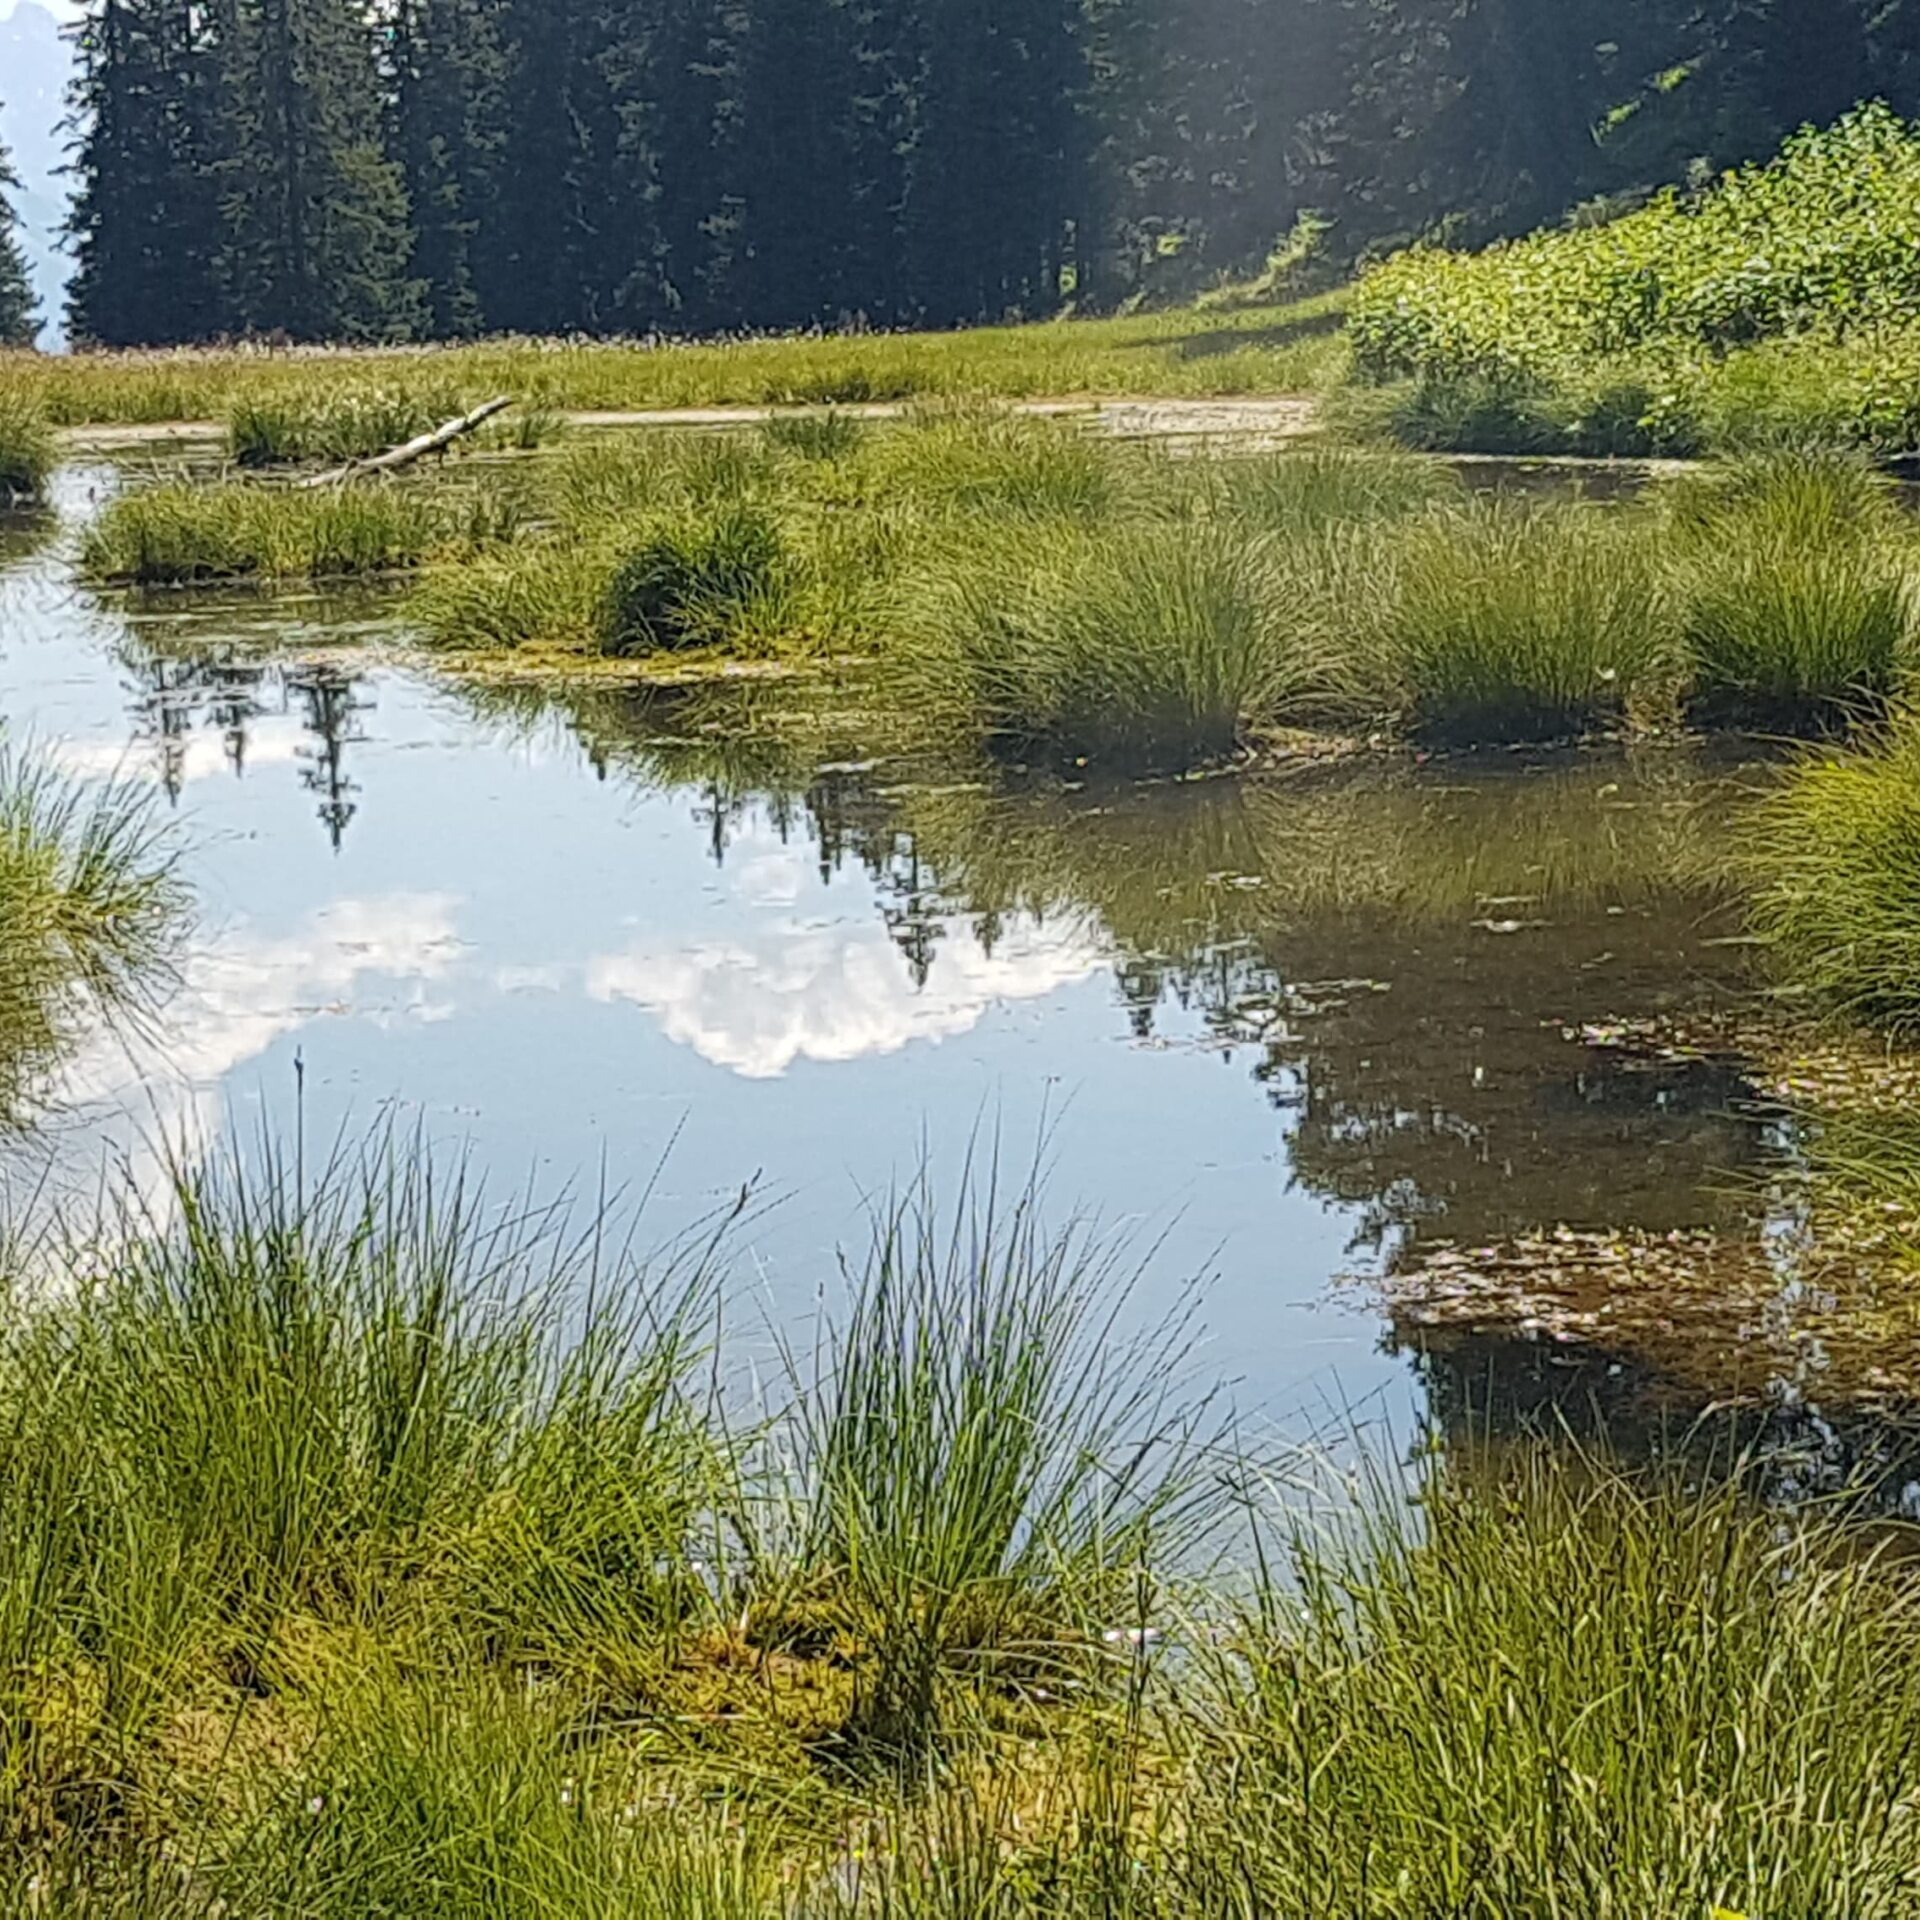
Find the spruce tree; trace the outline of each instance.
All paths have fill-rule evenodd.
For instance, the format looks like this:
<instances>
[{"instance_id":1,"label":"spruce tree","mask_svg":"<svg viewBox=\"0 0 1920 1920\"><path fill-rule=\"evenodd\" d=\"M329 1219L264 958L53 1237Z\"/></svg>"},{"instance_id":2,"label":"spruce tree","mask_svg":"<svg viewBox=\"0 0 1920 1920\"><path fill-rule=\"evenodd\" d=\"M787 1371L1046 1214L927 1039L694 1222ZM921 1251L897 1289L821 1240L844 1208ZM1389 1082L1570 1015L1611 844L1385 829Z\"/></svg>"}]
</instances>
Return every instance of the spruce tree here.
<instances>
[{"instance_id":1,"label":"spruce tree","mask_svg":"<svg viewBox=\"0 0 1920 1920\"><path fill-rule=\"evenodd\" d=\"M410 270L412 236L403 173L387 152L371 29L356 0L220 0L209 51L217 66L218 186L223 217L219 272L232 326L302 340L403 339L419 329L423 291Z\"/></svg>"},{"instance_id":2,"label":"spruce tree","mask_svg":"<svg viewBox=\"0 0 1920 1920\"><path fill-rule=\"evenodd\" d=\"M482 331L486 322L473 255L488 209L499 190L501 151L505 141L505 57L499 39L500 0L397 0L391 26L392 135L388 145L402 167L414 234L412 266L424 289L427 331L435 338L460 338Z\"/></svg>"},{"instance_id":3,"label":"spruce tree","mask_svg":"<svg viewBox=\"0 0 1920 1920\"><path fill-rule=\"evenodd\" d=\"M203 338L223 323L212 267L216 240L215 155L210 144L208 73L190 0L97 0L76 33L77 71L71 103L81 136L74 167L79 183L67 229L77 262L67 301L74 338L105 345L166 344Z\"/></svg>"},{"instance_id":4,"label":"spruce tree","mask_svg":"<svg viewBox=\"0 0 1920 1920\"><path fill-rule=\"evenodd\" d=\"M11 197L20 185L4 145L0 145L0 346L30 346L39 328L37 302L17 234L17 217Z\"/></svg>"}]
</instances>

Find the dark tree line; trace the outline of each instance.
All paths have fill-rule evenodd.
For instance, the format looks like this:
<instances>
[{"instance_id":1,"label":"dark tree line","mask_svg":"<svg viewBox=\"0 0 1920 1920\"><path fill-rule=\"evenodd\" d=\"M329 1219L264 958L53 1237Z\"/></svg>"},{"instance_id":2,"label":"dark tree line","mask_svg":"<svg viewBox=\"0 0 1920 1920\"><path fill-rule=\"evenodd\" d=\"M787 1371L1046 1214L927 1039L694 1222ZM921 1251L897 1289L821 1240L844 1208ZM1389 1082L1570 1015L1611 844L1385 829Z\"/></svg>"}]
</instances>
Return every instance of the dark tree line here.
<instances>
[{"instance_id":1,"label":"dark tree line","mask_svg":"<svg viewBox=\"0 0 1920 1920\"><path fill-rule=\"evenodd\" d=\"M1920 0L375 0L93 0L78 33L74 334L106 344L250 333L305 338L455 337L493 331L682 332L865 323L946 325L1177 294L1257 267L1303 214L1315 216L1339 260L1435 230L1480 239L1769 151L1790 128L1876 94L1920 112ZM6 226L0 219L0 322L5 318Z\"/></svg>"}]
</instances>

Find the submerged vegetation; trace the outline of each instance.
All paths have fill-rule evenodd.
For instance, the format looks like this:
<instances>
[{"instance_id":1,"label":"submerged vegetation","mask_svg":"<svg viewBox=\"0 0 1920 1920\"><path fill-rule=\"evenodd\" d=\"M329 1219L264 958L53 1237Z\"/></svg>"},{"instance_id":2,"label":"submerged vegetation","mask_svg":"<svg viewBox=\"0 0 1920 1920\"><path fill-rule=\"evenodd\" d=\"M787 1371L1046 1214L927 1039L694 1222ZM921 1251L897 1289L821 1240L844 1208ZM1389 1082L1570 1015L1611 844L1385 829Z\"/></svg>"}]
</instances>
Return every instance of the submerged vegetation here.
<instances>
[{"instance_id":1,"label":"submerged vegetation","mask_svg":"<svg viewBox=\"0 0 1920 1920\"><path fill-rule=\"evenodd\" d=\"M725 1418L708 1347L726 1223L646 1263L555 1213L502 1218L406 1144L384 1137L304 1183L281 1161L177 1171L107 1238L105 1285L10 1316L0 1347L6 1465L0 1830L8 1895L142 1911L618 1913L732 1915L1023 1914L1451 1911L1478 1890L1501 1913L1535 1902L1681 1919L1708 1908L1896 1914L1920 1885L1908 1727L1920 1701L1911 1569L1860 1550L1840 1509L1785 1516L1749 1501L1738 1470L1694 1480L1541 1449L1427 1456L1411 1481L1293 1463L1288 1521L1266 1493L1279 1463L1248 1456L1205 1394L1181 1386L1179 1328L1130 1342L1112 1264L1081 1236L1047 1231L1028 1192L938 1204L922 1189L883 1209L843 1318L786 1368L777 1405L745 1424ZM1243 1542L1234 1579L1214 1574L1207 1539Z\"/></svg>"}]
</instances>

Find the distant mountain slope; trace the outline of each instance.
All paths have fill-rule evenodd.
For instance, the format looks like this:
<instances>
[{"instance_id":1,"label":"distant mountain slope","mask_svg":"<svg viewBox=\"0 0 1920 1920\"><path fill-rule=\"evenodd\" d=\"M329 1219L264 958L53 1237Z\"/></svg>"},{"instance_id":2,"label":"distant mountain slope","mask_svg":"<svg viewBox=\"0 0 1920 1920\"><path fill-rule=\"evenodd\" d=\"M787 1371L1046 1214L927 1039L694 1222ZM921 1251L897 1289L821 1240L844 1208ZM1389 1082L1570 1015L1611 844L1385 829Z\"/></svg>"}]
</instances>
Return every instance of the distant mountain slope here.
<instances>
[{"instance_id":1,"label":"distant mountain slope","mask_svg":"<svg viewBox=\"0 0 1920 1920\"><path fill-rule=\"evenodd\" d=\"M57 248L58 230L66 212L67 182L56 174L65 157L60 129L71 68L71 49L61 36L55 16L33 0L22 0L9 18L0 19L0 136L10 149L24 189L15 202L23 220L25 249L40 293L49 344L57 336L69 263Z\"/></svg>"}]
</instances>

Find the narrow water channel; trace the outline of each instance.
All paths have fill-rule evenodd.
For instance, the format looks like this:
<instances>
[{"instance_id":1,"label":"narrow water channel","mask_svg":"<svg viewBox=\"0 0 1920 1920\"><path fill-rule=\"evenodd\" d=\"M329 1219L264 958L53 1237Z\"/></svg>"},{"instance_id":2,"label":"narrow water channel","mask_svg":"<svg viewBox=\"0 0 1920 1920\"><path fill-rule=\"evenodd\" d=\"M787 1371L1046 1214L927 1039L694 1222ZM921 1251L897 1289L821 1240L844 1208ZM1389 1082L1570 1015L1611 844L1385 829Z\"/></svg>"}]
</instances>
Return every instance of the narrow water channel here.
<instances>
[{"instance_id":1,"label":"narrow water channel","mask_svg":"<svg viewBox=\"0 0 1920 1920\"><path fill-rule=\"evenodd\" d=\"M1398 757L1112 793L955 785L838 738L830 756L758 749L750 714L618 688L476 690L394 659L405 628L391 599L101 599L75 582L59 525L16 523L0 535L0 708L11 736L84 778L149 781L173 814L199 927L156 1032L96 1035L73 1063L47 1127L3 1156L14 1205L85 1193L110 1154L151 1179L160 1143L287 1127L301 1084L309 1139L398 1119L470 1158L495 1191L640 1191L662 1238L751 1183L761 1197L738 1259L740 1293L779 1321L810 1313L873 1195L929 1157L949 1184L983 1129L1022 1170L1042 1141L1057 1211L1084 1210L1138 1249L1142 1314L1206 1274L1207 1365L1289 1431L1381 1417L1403 1433L1476 1397L1520 1407L1574 1387L1622 1406L1658 1393L1659 1354L1517 1322L1439 1330L1396 1312L1380 1282L1439 1247L1567 1230L1765 1233L1771 1126L1730 1068L1629 1059L1590 1045L1589 1027L1714 1008L1747 990L1736 916L1714 876L1721 833L1749 770L1696 748L1419 761ZM72 469L60 491L69 518L108 480ZM1760 1354L1743 1387L1800 1402Z\"/></svg>"}]
</instances>

